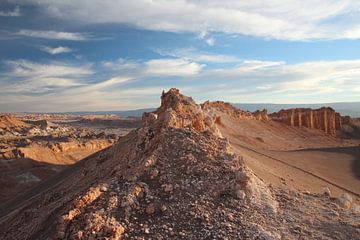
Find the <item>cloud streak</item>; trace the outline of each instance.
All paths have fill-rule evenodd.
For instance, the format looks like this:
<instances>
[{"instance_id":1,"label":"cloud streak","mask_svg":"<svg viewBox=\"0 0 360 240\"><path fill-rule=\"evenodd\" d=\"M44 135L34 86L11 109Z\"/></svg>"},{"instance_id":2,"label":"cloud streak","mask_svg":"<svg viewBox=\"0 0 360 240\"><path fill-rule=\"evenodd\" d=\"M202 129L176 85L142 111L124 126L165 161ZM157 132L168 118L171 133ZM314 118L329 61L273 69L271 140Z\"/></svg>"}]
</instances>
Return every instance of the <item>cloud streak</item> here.
<instances>
[{"instance_id":1,"label":"cloud streak","mask_svg":"<svg viewBox=\"0 0 360 240\"><path fill-rule=\"evenodd\" d=\"M53 55L65 53L73 52L74 50L70 48L61 46L52 48L52 47L45 46L41 46L40 49L41 50L50 54Z\"/></svg>"},{"instance_id":2,"label":"cloud streak","mask_svg":"<svg viewBox=\"0 0 360 240\"><path fill-rule=\"evenodd\" d=\"M65 63L55 62L47 64L42 64L25 60L17 60L15 61L7 61L5 63L9 70L1 75L0 81L2 85L1 93L33 94L36 93L38 94L45 93L56 89L60 91L61 89L84 85L83 78L91 75L93 72L90 65L73 66Z\"/></svg>"},{"instance_id":3,"label":"cloud streak","mask_svg":"<svg viewBox=\"0 0 360 240\"><path fill-rule=\"evenodd\" d=\"M20 7L18 6L17 6L13 9L15 10L9 11L0 11L0 17L20 17L22 15L20 11Z\"/></svg>"},{"instance_id":4,"label":"cloud streak","mask_svg":"<svg viewBox=\"0 0 360 240\"><path fill-rule=\"evenodd\" d=\"M91 34L87 33L71 32L49 31L31 30L23 29L15 33L16 35L20 36L36 38L40 38L52 40L58 40L77 41L85 41L90 39L91 38Z\"/></svg>"},{"instance_id":5,"label":"cloud streak","mask_svg":"<svg viewBox=\"0 0 360 240\"><path fill-rule=\"evenodd\" d=\"M163 76L183 76L183 77L195 75L199 73L204 66L195 62L191 62L183 59L154 59L145 62L145 73L146 75Z\"/></svg>"},{"instance_id":6,"label":"cloud streak","mask_svg":"<svg viewBox=\"0 0 360 240\"><path fill-rule=\"evenodd\" d=\"M196 62L189 59L177 58L166 58L152 59L142 62L131 60L126 60L121 58L113 62L106 61L102 63L104 67L112 70L119 73L132 75L138 78L144 78L153 76L160 77L184 77L191 76L199 74L205 65Z\"/></svg>"},{"instance_id":7,"label":"cloud streak","mask_svg":"<svg viewBox=\"0 0 360 240\"><path fill-rule=\"evenodd\" d=\"M157 49L154 51L162 56L167 57L169 57L180 58L192 61L206 63L231 63L238 62L241 60L237 57L228 55L217 54L213 54L199 51L197 49L193 48L176 48L174 49Z\"/></svg>"}]
</instances>

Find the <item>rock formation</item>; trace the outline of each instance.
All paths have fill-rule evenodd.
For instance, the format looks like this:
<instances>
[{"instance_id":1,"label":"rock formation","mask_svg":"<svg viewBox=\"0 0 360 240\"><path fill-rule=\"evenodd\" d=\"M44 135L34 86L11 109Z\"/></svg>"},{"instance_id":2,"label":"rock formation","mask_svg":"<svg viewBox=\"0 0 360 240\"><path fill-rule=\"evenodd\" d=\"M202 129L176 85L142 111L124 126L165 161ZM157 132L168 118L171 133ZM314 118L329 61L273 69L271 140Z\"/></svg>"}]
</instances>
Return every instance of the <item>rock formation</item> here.
<instances>
[{"instance_id":1,"label":"rock formation","mask_svg":"<svg viewBox=\"0 0 360 240\"><path fill-rule=\"evenodd\" d=\"M122 118L118 116L114 115L85 115L80 119L79 123L87 124L96 126L97 125L106 127L129 128L136 128L140 127L141 121L140 122L141 118L135 117Z\"/></svg>"},{"instance_id":2,"label":"rock formation","mask_svg":"<svg viewBox=\"0 0 360 240\"><path fill-rule=\"evenodd\" d=\"M32 126L24 122L19 119L9 115L0 115L0 128L6 129L10 129L17 130L24 128L29 128Z\"/></svg>"},{"instance_id":3,"label":"rock formation","mask_svg":"<svg viewBox=\"0 0 360 240\"><path fill-rule=\"evenodd\" d=\"M335 110L329 107L324 107L319 109L301 108L282 110L278 112L270 114L272 120L284 123L292 127L305 127L313 129L319 129L330 135L336 135L336 132L341 129L342 124L341 121L341 117L339 113L335 112Z\"/></svg>"}]
</instances>

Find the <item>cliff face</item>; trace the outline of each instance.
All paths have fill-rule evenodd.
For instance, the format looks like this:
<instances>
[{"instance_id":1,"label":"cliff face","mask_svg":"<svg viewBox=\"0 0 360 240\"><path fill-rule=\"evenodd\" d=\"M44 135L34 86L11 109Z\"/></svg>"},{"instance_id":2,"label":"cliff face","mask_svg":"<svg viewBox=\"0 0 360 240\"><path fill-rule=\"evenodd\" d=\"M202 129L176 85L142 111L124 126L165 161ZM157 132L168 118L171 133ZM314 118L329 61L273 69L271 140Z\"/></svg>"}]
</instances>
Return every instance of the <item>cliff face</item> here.
<instances>
[{"instance_id":1,"label":"cliff face","mask_svg":"<svg viewBox=\"0 0 360 240\"><path fill-rule=\"evenodd\" d=\"M293 127L305 127L313 129L319 129L323 131L328 134L336 135L336 131L341 129L342 126L341 121L341 117L339 113L335 112L335 110L328 107L324 107L319 109L301 108L290 109L284 110L278 111L280 112L270 114L270 117L275 121L281 122Z\"/></svg>"}]
</instances>

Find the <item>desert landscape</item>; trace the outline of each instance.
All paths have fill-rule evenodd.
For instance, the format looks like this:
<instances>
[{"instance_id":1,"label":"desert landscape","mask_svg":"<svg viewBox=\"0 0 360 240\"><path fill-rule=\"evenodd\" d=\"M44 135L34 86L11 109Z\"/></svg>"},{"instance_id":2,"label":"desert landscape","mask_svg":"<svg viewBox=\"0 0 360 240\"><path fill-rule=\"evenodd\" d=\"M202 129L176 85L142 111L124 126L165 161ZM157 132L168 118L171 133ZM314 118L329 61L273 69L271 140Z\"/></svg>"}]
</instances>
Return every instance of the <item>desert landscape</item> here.
<instances>
[{"instance_id":1,"label":"desert landscape","mask_svg":"<svg viewBox=\"0 0 360 240\"><path fill-rule=\"evenodd\" d=\"M360 240L360 0L270 0L266 1L202 0L64 0L0 0L0 240L273 240Z\"/></svg>"},{"instance_id":2,"label":"desert landscape","mask_svg":"<svg viewBox=\"0 0 360 240\"><path fill-rule=\"evenodd\" d=\"M311 109L291 109L269 114L265 111L248 112L240 110L225 102L206 102L200 105L180 93L178 89L171 89L161 97L161 106L154 112L144 113L141 122L135 118L122 119L112 116L60 117L65 120L72 120L77 123L50 123L51 119L43 120L29 120L30 116L15 117L7 115L2 116L2 153L2 196L0 227L3 239L159 239L174 238L259 239L357 239L360 235L359 224L360 204L360 165L357 120L342 116L329 108ZM117 135L109 135L103 132L97 133L100 127L121 129Z\"/></svg>"},{"instance_id":3,"label":"desert landscape","mask_svg":"<svg viewBox=\"0 0 360 240\"><path fill-rule=\"evenodd\" d=\"M112 116L76 116L40 114L10 115L0 115L0 164L2 173L0 179L0 201L9 200L17 194L61 171L67 166L75 163L98 151L111 146L117 141L118 137L127 133L138 126L139 119L122 119Z\"/></svg>"}]
</instances>

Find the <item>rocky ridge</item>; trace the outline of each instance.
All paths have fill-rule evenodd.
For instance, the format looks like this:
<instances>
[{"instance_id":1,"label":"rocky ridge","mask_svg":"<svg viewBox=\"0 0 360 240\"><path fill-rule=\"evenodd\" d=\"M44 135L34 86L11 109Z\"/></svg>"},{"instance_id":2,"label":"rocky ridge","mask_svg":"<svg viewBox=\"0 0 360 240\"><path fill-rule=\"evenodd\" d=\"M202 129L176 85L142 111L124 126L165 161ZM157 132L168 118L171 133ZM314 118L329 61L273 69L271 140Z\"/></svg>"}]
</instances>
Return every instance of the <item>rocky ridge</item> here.
<instances>
[{"instance_id":1,"label":"rocky ridge","mask_svg":"<svg viewBox=\"0 0 360 240\"><path fill-rule=\"evenodd\" d=\"M211 101L206 101L205 103L201 104L202 110L210 112L215 109L227 114L235 118L246 119L250 119L261 120L265 121L270 120L266 110L265 109L261 110L258 110L252 113L253 112L245 111L241 110L228 103L221 101L209 102Z\"/></svg>"},{"instance_id":2,"label":"rocky ridge","mask_svg":"<svg viewBox=\"0 0 360 240\"><path fill-rule=\"evenodd\" d=\"M4 131L16 130L20 130L24 128L30 128L30 125L16 118L9 115L0 115L0 129L4 129Z\"/></svg>"},{"instance_id":3,"label":"rocky ridge","mask_svg":"<svg viewBox=\"0 0 360 240\"><path fill-rule=\"evenodd\" d=\"M93 158L87 159L83 166L59 185L50 188L16 211L0 218L1 239L179 239L300 239L329 239L335 236L341 239L357 239L360 235L358 220L358 209L348 197L344 197L346 203L340 208L336 199L332 199L329 193L317 196L298 192L278 190L268 186L246 167L241 156L233 153L227 140L223 138L215 123L217 117L205 111L190 98L181 95L177 89L172 89L163 94L160 108L156 112L144 114L141 127L122 137L116 145L109 149L101 152Z\"/></svg>"}]
</instances>

